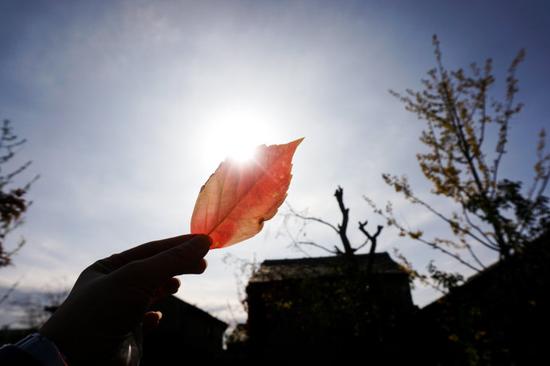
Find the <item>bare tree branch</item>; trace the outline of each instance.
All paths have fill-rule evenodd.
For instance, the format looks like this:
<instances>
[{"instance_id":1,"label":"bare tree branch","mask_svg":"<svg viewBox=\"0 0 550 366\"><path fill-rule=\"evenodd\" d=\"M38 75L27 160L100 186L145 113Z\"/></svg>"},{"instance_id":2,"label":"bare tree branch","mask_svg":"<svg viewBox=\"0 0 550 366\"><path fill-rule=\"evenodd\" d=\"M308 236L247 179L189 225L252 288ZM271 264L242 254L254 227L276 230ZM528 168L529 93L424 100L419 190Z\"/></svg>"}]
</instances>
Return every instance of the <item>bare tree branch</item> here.
<instances>
[{"instance_id":1,"label":"bare tree branch","mask_svg":"<svg viewBox=\"0 0 550 366\"><path fill-rule=\"evenodd\" d=\"M331 250L323 246L311 241L298 241L294 244L299 245L306 245L315 247L323 250L329 253L334 254L341 254L340 250L335 246L335 250Z\"/></svg>"},{"instance_id":2,"label":"bare tree branch","mask_svg":"<svg viewBox=\"0 0 550 366\"><path fill-rule=\"evenodd\" d=\"M337 227L330 223L324 220L317 217L307 216L301 214L295 211L289 203L286 203L287 206L292 215L298 218L308 221L314 221L322 224L329 227L337 233L339 233L339 229Z\"/></svg>"},{"instance_id":3,"label":"bare tree branch","mask_svg":"<svg viewBox=\"0 0 550 366\"><path fill-rule=\"evenodd\" d=\"M343 201L343 190L339 185L334 194L337 200L340 210L342 214L342 223L338 225L338 233L341 239L342 243L344 247L344 253L349 256L352 256L354 253L354 251L347 236L347 229L349 218L349 208L346 208Z\"/></svg>"},{"instance_id":4,"label":"bare tree branch","mask_svg":"<svg viewBox=\"0 0 550 366\"><path fill-rule=\"evenodd\" d=\"M377 243L377 239L381 232L384 227L378 224L376 234L372 235L366 230L366 225L368 224L368 220L365 220L365 222L358 222L359 230L371 241L371 246L369 252L369 258L367 266L367 277L369 281L372 273L373 264L374 260L374 256L376 249Z\"/></svg>"},{"instance_id":5,"label":"bare tree branch","mask_svg":"<svg viewBox=\"0 0 550 366\"><path fill-rule=\"evenodd\" d=\"M358 247L354 248L355 253L356 252L358 251L367 245L369 242L368 237L364 242L359 245Z\"/></svg>"},{"instance_id":6,"label":"bare tree branch","mask_svg":"<svg viewBox=\"0 0 550 366\"><path fill-rule=\"evenodd\" d=\"M11 285L4 293L0 298L0 305L8 299L9 297L15 290L19 284L20 281L17 281Z\"/></svg>"}]
</instances>

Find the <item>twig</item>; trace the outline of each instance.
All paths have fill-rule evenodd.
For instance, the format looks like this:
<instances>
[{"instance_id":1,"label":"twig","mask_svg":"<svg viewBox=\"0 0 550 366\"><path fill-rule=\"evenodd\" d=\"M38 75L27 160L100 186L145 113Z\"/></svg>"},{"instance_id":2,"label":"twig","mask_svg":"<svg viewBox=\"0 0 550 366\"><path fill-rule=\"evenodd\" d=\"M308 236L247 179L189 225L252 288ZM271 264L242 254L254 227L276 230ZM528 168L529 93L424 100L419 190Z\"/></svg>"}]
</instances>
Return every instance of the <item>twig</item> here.
<instances>
[{"instance_id":1,"label":"twig","mask_svg":"<svg viewBox=\"0 0 550 366\"><path fill-rule=\"evenodd\" d=\"M332 254L342 254L340 250L335 246L335 251L329 249L312 241L295 241L294 244L297 245L307 245L315 247L323 250Z\"/></svg>"},{"instance_id":2,"label":"twig","mask_svg":"<svg viewBox=\"0 0 550 366\"><path fill-rule=\"evenodd\" d=\"M287 203L286 205L292 214L294 216L307 221L313 221L318 222L325 225L329 227L337 233L339 232L338 228L332 224L326 221L316 217L306 216L299 213L294 210L291 205Z\"/></svg>"}]
</instances>

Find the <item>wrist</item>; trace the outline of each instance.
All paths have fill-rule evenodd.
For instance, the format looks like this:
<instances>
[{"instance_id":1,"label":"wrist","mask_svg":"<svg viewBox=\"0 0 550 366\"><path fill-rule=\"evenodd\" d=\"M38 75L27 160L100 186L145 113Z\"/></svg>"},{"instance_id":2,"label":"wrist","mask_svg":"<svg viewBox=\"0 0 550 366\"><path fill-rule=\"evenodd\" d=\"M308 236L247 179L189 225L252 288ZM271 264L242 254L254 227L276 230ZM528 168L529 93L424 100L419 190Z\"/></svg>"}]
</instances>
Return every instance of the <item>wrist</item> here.
<instances>
[{"instance_id":1,"label":"wrist","mask_svg":"<svg viewBox=\"0 0 550 366\"><path fill-rule=\"evenodd\" d=\"M29 354L42 365L49 366L66 366L67 364L62 354L59 350L54 342L43 335L39 333L32 333L15 344L15 346Z\"/></svg>"},{"instance_id":2,"label":"wrist","mask_svg":"<svg viewBox=\"0 0 550 366\"><path fill-rule=\"evenodd\" d=\"M38 331L39 334L53 343L56 347L58 351L63 357L63 358L67 364L67 361L72 359L73 347L71 340L71 336L75 338L74 332L68 329L64 332L58 330L57 322L55 320L56 314L54 313ZM66 333L72 334L67 338L65 333Z\"/></svg>"}]
</instances>

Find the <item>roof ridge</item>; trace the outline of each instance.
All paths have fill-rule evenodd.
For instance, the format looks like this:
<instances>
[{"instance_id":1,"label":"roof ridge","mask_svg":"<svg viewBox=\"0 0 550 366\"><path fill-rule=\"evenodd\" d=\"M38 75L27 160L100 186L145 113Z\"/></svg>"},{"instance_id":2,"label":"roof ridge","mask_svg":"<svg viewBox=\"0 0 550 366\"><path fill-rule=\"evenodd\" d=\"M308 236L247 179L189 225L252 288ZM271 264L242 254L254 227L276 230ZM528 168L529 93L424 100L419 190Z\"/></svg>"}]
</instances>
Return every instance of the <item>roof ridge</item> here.
<instances>
[{"instance_id":1,"label":"roof ridge","mask_svg":"<svg viewBox=\"0 0 550 366\"><path fill-rule=\"evenodd\" d=\"M267 259L262 262L261 265L286 264L298 263L309 262L320 262L339 261L343 261L347 259L342 255L336 255L334 256L308 257L296 258ZM393 261L387 252L378 252L373 254L375 257L389 259ZM370 257L370 254L357 254L353 256L356 258L363 259Z\"/></svg>"},{"instance_id":2,"label":"roof ridge","mask_svg":"<svg viewBox=\"0 0 550 366\"><path fill-rule=\"evenodd\" d=\"M250 279L249 283L288 279L297 279L301 278L331 276L339 273L339 268L342 268L347 263L345 256L327 256L325 257L303 258L268 260L262 262L258 269L253 273ZM399 264L393 260L387 252L374 253L374 257L368 254L356 255L357 263L362 271L368 267L369 259L373 258L373 271L379 274L404 273Z\"/></svg>"}]
</instances>

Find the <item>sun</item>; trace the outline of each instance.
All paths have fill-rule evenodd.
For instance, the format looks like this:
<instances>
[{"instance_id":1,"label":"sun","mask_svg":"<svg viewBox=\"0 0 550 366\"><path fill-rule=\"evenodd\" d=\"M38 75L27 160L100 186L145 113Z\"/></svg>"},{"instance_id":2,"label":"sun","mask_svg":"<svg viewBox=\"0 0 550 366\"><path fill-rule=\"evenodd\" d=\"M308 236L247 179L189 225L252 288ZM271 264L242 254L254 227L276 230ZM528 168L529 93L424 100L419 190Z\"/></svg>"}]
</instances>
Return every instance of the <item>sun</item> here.
<instances>
[{"instance_id":1,"label":"sun","mask_svg":"<svg viewBox=\"0 0 550 366\"><path fill-rule=\"evenodd\" d=\"M263 142L261 129L258 124L248 120L244 120L236 119L236 120L220 123L216 132L217 137L213 149L215 154L236 160L240 162L246 162L253 158L256 147Z\"/></svg>"},{"instance_id":2,"label":"sun","mask_svg":"<svg viewBox=\"0 0 550 366\"><path fill-rule=\"evenodd\" d=\"M243 163L249 162L253 159L257 146L270 143L278 136L273 125L268 119L269 114L264 110L258 107L237 105L233 105L219 109L206 126L205 135L209 136L208 141L207 152L209 159L220 161L226 158L230 158Z\"/></svg>"}]
</instances>

